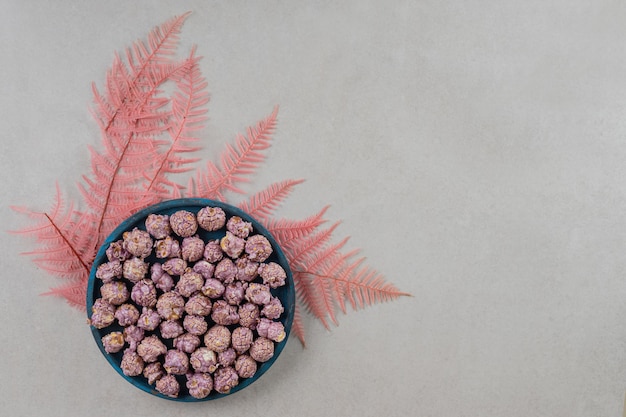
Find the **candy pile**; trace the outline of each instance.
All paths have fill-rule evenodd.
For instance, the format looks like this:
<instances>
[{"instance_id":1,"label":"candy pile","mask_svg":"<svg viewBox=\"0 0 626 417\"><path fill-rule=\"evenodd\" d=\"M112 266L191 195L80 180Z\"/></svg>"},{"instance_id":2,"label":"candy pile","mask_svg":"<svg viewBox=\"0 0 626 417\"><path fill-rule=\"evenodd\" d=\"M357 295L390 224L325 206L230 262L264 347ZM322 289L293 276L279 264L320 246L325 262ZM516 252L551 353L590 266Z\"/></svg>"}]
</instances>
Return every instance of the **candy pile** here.
<instances>
[{"instance_id":1,"label":"candy pile","mask_svg":"<svg viewBox=\"0 0 626 417\"><path fill-rule=\"evenodd\" d=\"M190 395L198 399L206 398L211 392L226 393L239 384L240 378L251 378L257 370L257 365L274 357L274 344L286 338L284 326L279 320L284 311L281 301L270 291L285 284L286 272L278 263L267 261L272 253L271 244L265 236L253 233L252 224L235 215L228 217L220 207L203 207L196 214L182 209L170 215L150 214L145 221L145 231L138 228L123 233L123 239L110 244L106 251L108 261L98 266L95 277L101 280L100 295L93 303L90 324L98 329L117 328L102 337L103 348L111 354L123 351L120 367L126 376L142 376L162 394L176 398L181 391L180 384L184 383ZM205 241L197 235L201 229L209 232L224 231L221 238Z\"/></svg>"}]
</instances>

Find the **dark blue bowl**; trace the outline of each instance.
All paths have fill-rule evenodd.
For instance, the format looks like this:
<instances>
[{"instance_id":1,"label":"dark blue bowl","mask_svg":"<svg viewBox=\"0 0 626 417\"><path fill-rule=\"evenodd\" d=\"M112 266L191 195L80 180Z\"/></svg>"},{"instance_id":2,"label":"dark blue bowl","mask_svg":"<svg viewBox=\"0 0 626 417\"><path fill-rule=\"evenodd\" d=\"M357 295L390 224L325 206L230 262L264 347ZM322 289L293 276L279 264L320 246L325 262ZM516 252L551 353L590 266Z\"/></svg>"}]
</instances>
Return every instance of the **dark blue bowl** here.
<instances>
[{"instance_id":1,"label":"dark blue bowl","mask_svg":"<svg viewBox=\"0 0 626 417\"><path fill-rule=\"evenodd\" d=\"M221 202L205 199L186 198L165 201L142 210L122 222L108 237L98 252L92 267L88 283L86 304L88 317L91 318L91 309L95 300L100 297L101 280L95 278L95 272L99 265L108 261L105 251L112 242L122 239L122 234L136 227L145 231L145 219L150 214L165 214L170 215L179 210L185 210L196 213L202 208L208 206L219 207L223 209L228 218L232 216L238 216L246 221L251 222L255 233L264 235L270 242L274 251L266 262L275 262L281 265L287 273L287 280L284 286L271 290L272 294L279 298L285 310L280 319L287 335L283 341L275 344L275 354L269 361L259 364L256 374L252 378L240 379L240 383L227 394L223 394L213 391L204 399L196 399L189 394L185 385L185 376L179 376L180 392L178 398L171 398L160 393L142 376L131 377L124 375L120 367L123 351L111 355L105 351L101 339L105 335L113 331L123 331L122 327L115 323L103 329L97 329L91 325L91 330L96 343L104 356L115 370L126 380L136 387L148 393L165 399L184 402L194 402L211 400L230 395L243 389L259 379L274 363L287 343L294 315L295 303L295 290L292 273L289 267L286 257L277 243L267 230L256 220L242 210ZM213 232L208 232L200 228L197 235L205 241L218 239L225 235L225 229ZM153 262L157 259L152 255L147 258L147 262ZM171 341L165 341L166 345L171 348Z\"/></svg>"}]
</instances>

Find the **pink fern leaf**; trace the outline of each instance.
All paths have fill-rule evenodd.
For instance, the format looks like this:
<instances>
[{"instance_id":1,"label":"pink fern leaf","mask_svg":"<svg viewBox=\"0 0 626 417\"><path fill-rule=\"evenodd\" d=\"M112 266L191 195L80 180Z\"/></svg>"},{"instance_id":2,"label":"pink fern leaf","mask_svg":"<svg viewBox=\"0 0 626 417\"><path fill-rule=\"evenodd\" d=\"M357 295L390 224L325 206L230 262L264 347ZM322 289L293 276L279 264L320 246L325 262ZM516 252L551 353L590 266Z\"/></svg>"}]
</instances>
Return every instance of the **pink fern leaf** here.
<instances>
[{"instance_id":1,"label":"pink fern leaf","mask_svg":"<svg viewBox=\"0 0 626 417\"><path fill-rule=\"evenodd\" d=\"M305 334L305 330L301 313L300 308L298 303L295 304L294 315L291 331L293 332L300 341L303 347L306 347Z\"/></svg>"},{"instance_id":2,"label":"pink fern leaf","mask_svg":"<svg viewBox=\"0 0 626 417\"><path fill-rule=\"evenodd\" d=\"M302 183L305 180L299 179L301 180L287 180L272 184L264 190L255 194L247 201L245 201L239 205L239 208L261 221L268 220L269 218L279 205L292 191L295 186Z\"/></svg>"},{"instance_id":3,"label":"pink fern leaf","mask_svg":"<svg viewBox=\"0 0 626 417\"><path fill-rule=\"evenodd\" d=\"M303 220L290 220L284 219L276 220L270 219L263 223L268 230L275 238L281 247L288 245L294 240L298 240L313 233L320 225L326 222L326 221L323 217L329 206L326 206L319 212Z\"/></svg>"},{"instance_id":4,"label":"pink fern leaf","mask_svg":"<svg viewBox=\"0 0 626 417\"><path fill-rule=\"evenodd\" d=\"M52 288L48 292L41 294L47 296L57 296L65 299L69 305L80 310L85 311L86 309L86 298L87 280L81 280L81 281Z\"/></svg>"},{"instance_id":5,"label":"pink fern leaf","mask_svg":"<svg viewBox=\"0 0 626 417\"><path fill-rule=\"evenodd\" d=\"M282 242L282 246L286 254L289 259L290 265L299 266L300 268L307 258L316 253L321 248L323 248L327 241L331 238L334 231L339 225L341 223L337 222L330 227L317 232L311 235L296 239L291 240L286 242Z\"/></svg>"},{"instance_id":6,"label":"pink fern leaf","mask_svg":"<svg viewBox=\"0 0 626 417\"><path fill-rule=\"evenodd\" d=\"M238 135L235 146L228 144L225 150L221 154L220 163L221 167L216 166L213 162L207 163L206 172L197 171L195 185L197 197L210 198L225 201L223 193L227 190L243 194L244 192L236 184L249 181L248 177L255 172L261 162L265 160L265 155L261 152L270 146L271 136L275 128L278 109L277 106L268 117L258 123L257 126L248 128L247 136Z\"/></svg>"},{"instance_id":7,"label":"pink fern leaf","mask_svg":"<svg viewBox=\"0 0 626 417\"><path fill-rule=\"evenodd\" d=\"M303 306L306 312L312 314L323 324L326 329L330 329L327 319L328 315L328 312L317 288L314 287L306 271L293 271L293 277L297 300L297 304Z\"/></svg>"}]
</instances>

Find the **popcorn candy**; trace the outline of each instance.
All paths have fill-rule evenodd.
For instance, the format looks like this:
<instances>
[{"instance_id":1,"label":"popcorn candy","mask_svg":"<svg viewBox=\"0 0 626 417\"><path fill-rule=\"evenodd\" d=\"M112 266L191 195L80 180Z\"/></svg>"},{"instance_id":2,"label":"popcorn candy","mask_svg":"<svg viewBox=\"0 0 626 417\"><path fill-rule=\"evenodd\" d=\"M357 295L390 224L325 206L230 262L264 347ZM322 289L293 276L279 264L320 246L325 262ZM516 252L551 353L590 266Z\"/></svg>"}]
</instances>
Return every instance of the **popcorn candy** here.
<instances>
[{"instance_id":1,"label":"popcorn candy","mask_svg":"<svg viewBox=\"0 0 626 417\"><path fill-rule=\"evenodd\" d=\"M159 325L161 321L161 317L159 315L153 308L143 307L142 312L139 318L137 323L137 327L141 328L147 331L152 331L156 329Z\"/></svg>"},{"instance_id":2,"label":"popcorn candy","mask_svg":"<svg viewBox=\"0 0 626 417\"><path fill-rule=\"evenodd\" d=\"M206 347L199 347L191 354L190 358L190 362L193 368L198 372L207 372L212 373L216 370L218 366L217 361L217 356L215 352L210 349Z\"/></svg>"},{"instance_id":3,"label":"popcorn candy","mask_svg":"<svg viewBox=\"0 0 626 417\"><path fill-rule=\"evenodd\" d=\"M262 279L264 284L268 284L272 288L277 288L281 286L285 285L285 281L287 277L285 270L279 264L274 262L271 262L267 264L261 264L258 269L258 272Z\"/></svg>"},{"instance_id":4,"label":"popcorn candy","mask_svg":"<svg viewBox=\"0 0 626 417\"><path fill-rule=\"evenodd\" d=\"M119 241L112 242L106 250L106 255L109 261L118 261L121 263L131 257L130 253L125 249L123 244L123 240L117 240Z\"/></svg>"},{"instance_id":5,"label":"popcorn candy","mask_svg":"<svg viewBox=\"0 0 626 417\"><path fill-rule=\"evenodd\" d=\"M163 342L155 335L151 335L151 336L144 338L138 345L136 350L139 355L144 361L149 363L157 361L158 357L166 353L167 352L167 348Z\"/></svg>"},{"instance_id":6,"label":"popcorn candy","mask_svg":"<svg viewBox=\"0 0 626 417\"><path fill-rule=\"evenodd\" d=\"M148 232L139 229L135 227L132 231L123 232L123 241L124 249L132 255L140 258L144 258L150 255L152 251L153 242Z\"/></svg>"},{"instance_id":7,"label":"popcorn candy","mask_svg":"<svg viewBox=\"0 0 626 417\"><path fill-rule=\"evenodd\" d=\"M237 216L233 216L227 221L226 226L227 230L234 235L240 238L247 238L252 230L252 224L249 222L245 222L241 217Z\"/></svg>"},{"instance_id":8,"label":"popcorn candy","mask_svg":"<svg viewBox=\"0 0 626 417\"><path fill-rule=\"evenodd\" d=\"M118 321L121 326L128 326L136 323L140 315L140 314L136 307L129 303L120 305L115 312L115 317Z\"/></svg>"},{"instance_id":9,"label":"popcorn candy","mask_svg":"<svg viewBox=\"0 0 626 417\"><path fill-rule=\"evenodd\" d=\"M130 349L126 349L123 355L120 366L124 374L128 376L136 376L141 374L143 370L144 365L144 361L142 359L135 351Z\"/></svg>"},{"instance_id":10,"label":"popcorn candy","mask_svg":"<svg viewBox=\"0 0 626 417\"><path fill-rule=\"evenodd\" d=\"M224 299L228 304L235 305L239 305L244 298L245 290L247 287L247 283L245 284L239 281L230 283L226 287L224 293Z\"/></svg>"},{"instance_id":11,"label":"popcorn candy","mask_svg":"<svg viewBox=\"0 0 626 417\"><path fill-rule=\"evenodd\" d=\"M163 271L171 275L179 276L185 273L187 266L187 262L180 258L171 258L165 262L162 266Z\"/></svg>"},{"instance_id":12,"label":"popcorn candy","mask_svg":"<svg viewBox=\"0 0 626 417\"><path fill-rule=\"evenodd\" d=\"M178 241L170 236L166 236L164 239L158 240L154 243L156 257L161 259L166 258L174 258L180 256L181 252L180 245Z\"/></svg>"},{"instance_id":13,"label":"popcorn candy","mask_svg":"<svg viewBox=\"0 0 626 417\"><path fill-rule=\"evenodd\" d=\"M187 314L199 316L206 316L210 314L212 306L210 299L206 296L200 293L198 293L191 296L185 305L185 311Z\"/></svg>"},{"instance_id":14,"label":"popcorn candy","mask_svg":"<svg viewBox=\"0 0 626 417\"><path fill-rule=\"evenodd\" d=\"M254 283L250 283L250 284L246 290L245 296L246 300L258 305L263 305L268 304L271 298L271 294L268 286L264 284Z\"/></svg>"},{"instance_id":15,"label":"popcorn candy","mask_svg":"<svg viewBox=\"0 0 626 417\"><path fill-rule=\"evenodd\" d=\"M272 358L274 354L274 343L270 340L264 337L259 337L254 340L249 350L249 354L255 361L260 362L265 362Z\"/></svg>"},{"instance_id":16,"label":"popcorn candy","mask_svg":"<svg viewBox=\"0 0 626 417\"><path fill-rule=\"evenodd\" d=\"M244 354L238 357L235 362L235 369L238 374L241 378L250 378L256 373L257 369L257 365L256 361L249 356Z\"/></svg>"},{"instance_id":17,"label":"popcorn candy","mask_svg":"<svg viewBox=\"0 0 626 417\"><path fill-rule=\"evenodd\" d=\"M204 251L205 247L204 241L197 236L193 236L191 237L187 237L183 239L181 250L181 254L183 259L189 262L194 262L200 260L203 256Z\"/></svg>"},{"instance_id":18,"label":"popcorn candy","mask_svg":"<svg viewBox=\"0 0 626 417\"><path fill-rule=\"evenodd\" d=\"M160 330L161 336L165 339L173 339L183 334L184 330L182 326L178 321L174 320L167 320L160 323Z\"/></svg>"},{"instance_id":19,"label":"popcorn candy","mask_svg":"<svg viewBox=\"0 0 626 417\"><path fill-rule=\"evenodd\" d=\"M110 303L104 299L98 297L95 301L92 307L92 315L88 323L99 329L107 327L114 322L115 318L114 314L116 309L115 306Z\"/></svg>"},{"instance_id":20,"label":"popcorn candy","mask_svg":"<svg viewBox=\"0 0 626 417\"><path fill-rule=\"evenodd\" d=\"M154 307L157 302L157 294L156 289L154 284L151 280L147 279L143 279L134 285L131 291L131 299L137 304L141 306L150 307Z\"/></svg>"},{"instance_id":21,"label":"popcorn candy","mask_svg":"<svg viewBox=\"0 0 626 417\"><path fill-rule=\"evenodd\" d=\"M249 282L255 279L258 275L257 271L259 264L250 260L246 257L242 257L234 261L237 269L236 279L243 281Z\"/></svg>"},{"instance_id":22,"label":"popcorn candy","mask_svg":"<svg viewBox=\"0 0 626 417\"><path fill-rule=\"evenodd\" d=\"M123 334L126 341L129 345L129 350L135 350L138 344L144 337L144 330L136 325L131 325L124 328Z\"/></svg>"},{"instance_id":23,"label":"popcorn candy","mask_svg":"<svg viewBox=\"0 0 626 417\"><path fill-rule=\"evenodd\" d=\"M177 292L184 297L189 297L196 292L202 290L204 283L204 279L199 273L189 270L180 277L178 282L175 287Z\"/></svg>"},{"instance_id":24,"label":"popcorn candy","mask_svg":"<svg viewBox=\"0 0 626 417\"><path fill-rule=\"evenodd\" d=\"M199 273L203 278L208 279L213 277L215 266L209 262L204 260L199 260L201 261L196 262L193 267L192 270L195 272Z\"/></svg>"},{"instance_id":25,"label":"popcorn candy","mask_svg":"<svg viewBox=\"0 0 626 417\"><path fill-rule=\"evenodd\" d=\"M230 325L238 323L240 319L237 311L237 307L229 304L223 300L217 300L213 305L212 309L211 318L215 323L222 325Z\"/></svg>"},{"instance_id":26,"label":"popcorn candy","mask_svg":"<svg viewBox=\"0 0 626 417\"><path fill-rule=\"evenodd\" d=\"M245 251L248 255L248 259L258 262L263 262L269 258L273 251L271 245L269 241L265 236L257 234L252 236L248 238L245 244Z\"/></svg>"},{"instance_id":27,"label":"popcorn candy","mask_svg":"<svg viewBox=\"0 0 626 417\"><path fill-rule=\"evenodd\" d=\"M173 278L162 269L162 264L158 263L154 263L150 268L152 281L154 282L157 288L164 292L168 292L174 287L174 283Z\"/></svg>"},{"instance_id":28,"label":"popcorn candy","mask_svg":"<svg viewBox=\"0 0 626 417\"><path fill-rule=\"evenodd\" d=\"M102 264L97 268L95 276L100 279L104 282L109 282L114 279L122 276L122 263L118 260L113 260Z\"/></svg>"},{"instance_id":29,"label":"popcorn candy","mask_svg":"<svg viewBox=\"0 0 626 417\"><path fill-rule=\"evenodd\" d=\"M247 351L250 347L253 341L253 333L251 329L247 327L238 327L233 330L231 337L233 349L238 353L241 354Z\"/></svg>"},{"instance_id":30,"label":"popcorn candy","mask_svg":"<svg viewBox=\"0 0 626 417\"><path fill-rule=\"evenodd\" d=\"M123 335L121 332L111 332L101 338L102 343L104 348L107 353L114 353L118 352L123 348L125 343Z\"/></svg>"},{"instance_id":31,"label":"popcorn candy","mask_svg":"<svg viewBox=\"0 0 626 417\"><path fill-rule=\"evenodd\" d=\"M149 214L145 221L145 226L148 233L157 239L162 239L169 235L171 232L169 221L169 216L165 215Z\"/></svg>"},{"instance_id":32,"label":"popcorn candy","mask_svg":"<svg viewBox=\"0 0 626 417\"><path fill-rule=\"evenodd\" d=\"M195 234L198 227L198 223L194 214L188 211L184 210L179 210L171 215L169 220L172 231L176 234L181 237L189 237Z\"/></svg>"},{"instance_id":33,"label":"popcorn candy","mask_svg":"<svg viewBox=\"0 0 626 417\"><path fill-rule=\"evenodd\" d=\"M284 311L284 307L280 301L277 297L271 297L270 302L264 305L261 311L262 315L270 319L275 320L279 318Z\"/></svg>"},{"instance_id":34,"label":"popcorn candy","mask_svg":"<svg viewBox=\"0 0 626 417\"><path fill-rule=\"evenodd\" d=\"M202 316L190 315L186 315L183 321L183 326L186 331L190 333L198 336L206 333L208 328L208 324Z\"/></svg>"},{"instance_id":35,"label":"popcorn candy","mask_svg":"<svg viewBox=\"0 0 626 417\"><path fill-rule=\"evenodd\" d=\"M143 377L147 378L149 384L152 385L158 380L162 378L165 374L163 370L160 362L155 362L147 364L144 368L143 373Z\"/></svg>"},{"instance_id":36,"label":"popcorn candy","mask_svg":"<svg viewBox=\"0 0 626 417\"><path fill-rule=\"evenodd\" d=\"M212 278L206 280L204 285L201 290L204 295L208 297L213 299L221 297L225 290L225 286L217 279Z\"/></svg>"},{"instance_id":37,"label":"popcorn candy","mask_svg":"<svg viewBox=\"0 0 626 417\"><path fill-rule=\"evenodd\" d=\"M205 373L194 373L188 377L186 385L188 389L190 395L198 399L202 399L207 397L213 388L213 380L209 374Z\"/></svg>"},{"instance_id":38,"label":"popcorn candy","mask_svg":"<svg viewBox=\"0 0 626 417\"><path fill-rule=\"evenodd\" d=\"M180 386L176 378L172 375L166 375L156 381L156 390L164 395L177 399L180 388Z\"/></svg>"},{"instance_id":39,"label":"popcorn candy","mask_svg":"<svg viewBox=\"0 0 626 417\"><path fill-rule=\"evenodd\" d=\"M237 356L237 354L233 348L230 348L218 354L218 363L223 366L230 366L234 364Z\"/></svg>"},{"instance_id":40,"label":"popcorn candy","mask_svg":"<svg viewBox=\"0 0 626 417\"><path fill-rule=\"evenodd\" d=\"M233 367L229 366L220 368L215 372L214 381L214 389L218 392L224 394L229 393L231 389L238 385L239 381L239 377L237 373Z\"/></svg>"},{"instance_id":41,"label":"popcorn candy","mask_svg":"<svg viewBox=\"0 0 626 417\"><path fill-rule=\"evenodd\" d=\"M225 226L226 218L225 212L221 208L217 207L204 207L198 211L197 216L197 220L200 227L205 230L210 231L215 231L220 229Z\"/></svg>"},{"instance_id":42,"label":"popcorn candy","mask_svg":"<svg viewBox=\"0 0 626 417\"><path fill-rule=\"evenodd\" d=\"M185 304L185 300L181 295L176 292L170 291L172 292L167 292L160 296L156 304L157 311L162 318L166 320L175 320L181 318L183 314Z\"/></svg>"},{"instance_id":43,"label":"popcorn candy","mask_svg":"<svg viewBox=\"0 0 626 417\"><path fill-rule=\"evenodd\" d=\"M187 353L191 353L197 349L201 343L200 339L197 335L189 333L183 333L183 334L175 338L173 342L174 347L183 352Z\"/></svg>"},{"instance_id":44,"label":"popcorn candy","mask_svg":"<svg viewBox=\"0 0 626 417\"><path fill-rule=\"evenodd\" d=\"M259 336L264 337L276 342L281 342L286 336L283 324L278 321L273 321L266 318L261 318L258 324L256 329Z\"/></svg>"},{"instance_id":45,"label":"popcorn candy","mask_svg":"<svg viewBox=\"0 0 626 417\"><path fill-rule=\"evenodd\" d=\"M207 331L204 337L204 342L206 347L217 353L221 352L225 350L229 347L231 340L231 334L230 330L226 327L222 325L215 325Z\"/></svg>"},{"instance_id":46,"label":"popcorn candy","mask_svg":"<svg viewBox=\"0 0 626 417\"><path fill-rule=\"evenodd\" d=\"M219 280L227 284L233 281L237 274L237 268L231 259L224 258L216 265L214 273L214 277Z\"/></svg>"},{"instance_id":47,"label":"popcorn candy","mask_svg":"<svg viewBox=\"0 0 626 417\"><path fill-rule=\"evenodd\" d=\"M120 305L127 301L129 297L129 293L128 289L124 283L120 281L111 281L103 284L100 290L101 297L113 305Z\"/></svg>"},{"instance_id":48,"label":"popcorn candy","mask_svg":"<svg viewBox=\"0 0 626 417\"><path fill-rule=\"evenodd\" d=\"M226 234L220 241L220 246L223 252L227 255L232 258L237 258L243 252L245 245L244 239L239 237L235 235L230 232L226 232Z\"/></svg>"},{"instance_id":49,"label":"popcorn candy","mask_svg":"<svg viewBox=\"0 0 626 417\"><path fill-rule=\"evenodd\" d=\"M206 243L204 251L203 256L206 261L214 263L218 262L222 259L224 254L221 248L219 240L213 240Z\"/></svg>"},{"instance_id":50,"label":"popcorn candy","mask_svg":"<svg viewBox=\"0 0 626 417\"><path fill-rule=\"evenodd\" d=\"M165 358L164 369L170 374L177 375L181 375L185 374L188 370L189 361L187 355L183 352L179 350L174 349L167 351Z\"/></svg>"},{"instance_id":51,"label":"popcorn candy","mask_svg":"<svg viewBox=\"0 0 626 417\"><path fill-rule=\"evenodd\" d=\"M259 319L259 308L257 305L250 303L245 303L239 307L238 312L240 318L239 323L241 326L246 327L250 329L255 330Z\"/></svg>"},{"instance_id":52,"label":"popcorn candy","mask_svg":"<svg viewBox=\"0 0 626 417\"><path fill-rule=\"evenodd\" d=\"M123 277L134 283L135 283L146 277L149 267L149 265L141 259L137 257L134 257L127 260L123 263Z\"/></svg>"}]
</instances>

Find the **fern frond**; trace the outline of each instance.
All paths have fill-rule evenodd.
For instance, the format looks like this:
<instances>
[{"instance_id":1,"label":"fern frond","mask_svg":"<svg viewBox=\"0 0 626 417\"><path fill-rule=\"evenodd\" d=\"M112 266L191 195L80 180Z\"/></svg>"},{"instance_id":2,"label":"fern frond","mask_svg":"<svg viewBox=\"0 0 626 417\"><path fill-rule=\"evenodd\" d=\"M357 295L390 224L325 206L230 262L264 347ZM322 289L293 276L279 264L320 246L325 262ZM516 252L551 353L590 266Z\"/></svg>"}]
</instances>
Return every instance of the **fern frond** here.
<instances>
[{"instance_id":1,"label":"fern frond","mask_svg":"<svg viewBox=\"0 0 626 417\"><path fill-rule=\"evenodd\" d=\"M321 248L323 248L327 241L331 238L334 231L339 225L341 223L337 222L325 229L309 236L304 236L298 239L294 239L288 242L284 242L283 247L291 265L296 265L300 266L307 258L313 255Z\"/></svg>"},{"instance_id":2,"label":"fern frond","mask_svg":"<svg viewBox=\"0 0 626 417\"><path fill-rule=\"evenodd\" d=\"M293 220L281 219L277 220L271 219L267 220L264 225L281 246L289 245L292 241L300 239L311 234L322 224L327 221L322 217L330 206L326 206L319 212L303 220Z\"/></svg>"},{"instance_id":3,"label":"fern frond","mask_svg":"<svg viewBox=\"0 0 626 417\"><path fill-rule=\"evenodd\" d=\"M238 135L234 146L228 144L220 157L220 168L212 162L207 163L206 172L197 171L195 184L197 197L213 199L225 201L223 193L227 190L239 193L245 193L236 184L249 181L248 177L255 172L261 162L265 160L265 155L261 152L270 146L271 136L275 129L278 109L277 106L268 117L258 123L256 127L248 127L247 136Z\"/></svg>"},{"instance_id":4,"label":"fern frond","mask_svg":"<svg viewBox=\"0 0 626 417\"><path fill-rule=\"evenodd\" d=\"M320 296L320 291L313 286L311 281L308 277L306 271L296 271L293 271L294 284L298 303L300 303L308 313L312 314L323 324L326 329L331 329L326 319L328 314L323 301Z\"/></svg>"},{"instance_id":5,"label":"fern frond","mask_svg":"<svg viewBox=\"0 0 626 417\"><path fill-rule=\"evenodd\" d=\"M263 221L268 220L269 218L279 205L292 191L295 186L305 181L301 179L299 180L286 180L281 182L270 184L266 189L255 194L247 201L242 202L238 207L258 220Z\"/></svg>"},{"instance_id":6,"label":"fern frond","mask_svg":"<svg viewBox=\"0 0 626 417\"><path fill-rule=\"evenodd\" d=\"M299 305L300 304L296 302L294 310L294 316L291 330L296 336L300 341L303 347L306 347L305 334L305 330Z\"/></svg>"},{"instance_id":7,"label":"fern frond","mask_svg":"<svg viewBox=\"0 0 626 417\"><path fill-rule=\"evenodd\" d=\"M65 299L68 304L83 311L86 311L86 298L87 280L81 280L79 282L52 288L47 292L40 295L47 296L57 296Z\"/></svg>"}]
</instances>

